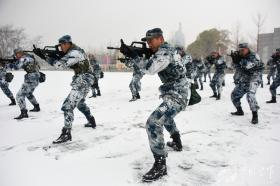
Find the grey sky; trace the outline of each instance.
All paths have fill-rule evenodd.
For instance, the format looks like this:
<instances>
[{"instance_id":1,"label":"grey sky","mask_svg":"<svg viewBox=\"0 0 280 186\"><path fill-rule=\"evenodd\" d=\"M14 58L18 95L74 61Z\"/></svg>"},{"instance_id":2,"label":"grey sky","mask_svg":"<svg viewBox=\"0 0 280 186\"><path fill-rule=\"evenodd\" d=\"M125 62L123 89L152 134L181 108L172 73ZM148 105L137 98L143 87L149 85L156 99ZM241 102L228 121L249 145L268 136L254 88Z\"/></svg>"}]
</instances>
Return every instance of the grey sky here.
<instances>
[{"instance_id":1,"label":"grey sky","mask_svg":"<svg viewBox=\"0 0 280 186\"><path fill-rule=\"evenodd\" d=\"M70 0L0 0L0 25L7 24L11 24L15 26L24 28L29 36L42 35L44 44L55 44L60 36L66 34L72 35L74 42L83 47L88 49L89 47L96 48L104 47L110 43L116 45L121 37L129 42L136 39L137 41L145 34L146 30L155 27L161 27L167 39L173 32L177 30L179 21L183 26L183 31L186 37L186 44L191 43L201 31L215 27L222 29L226 29L231 30L236 22L240 21L243 35L247 37L249 33L255 34L255 26L253 22L252 17L256 15L258 11L267 16L265 24L264 32L272 32L273 28L280 26L280 0L168 0L117 0L82 0L78 1Z\"/></svg>"}]
</instances>

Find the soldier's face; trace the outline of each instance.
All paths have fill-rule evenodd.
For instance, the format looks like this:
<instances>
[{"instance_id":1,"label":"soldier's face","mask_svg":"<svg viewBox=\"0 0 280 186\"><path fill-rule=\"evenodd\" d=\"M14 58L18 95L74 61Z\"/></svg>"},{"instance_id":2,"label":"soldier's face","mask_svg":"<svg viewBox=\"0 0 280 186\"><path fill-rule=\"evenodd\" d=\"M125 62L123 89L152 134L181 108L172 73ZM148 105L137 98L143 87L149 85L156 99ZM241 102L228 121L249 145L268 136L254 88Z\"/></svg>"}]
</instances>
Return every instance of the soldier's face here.
<instances>
[{"instance_id":1,"label":"soldier's face","mask_svg":"<svg viewBox=\"0 0 280 186\"><path fill-rule=\"evenodd\" d=\"M247 48L241 48L239 51L239 52L241 56L245 56L249 53L249 49Z\"/></svg>"},{"instance_id":2,"label":"soldier's face","mask_svg":"<svg viewBox=\"0 0 280 186\"><path fill-rule=\"evenodd\" d=\"M154 52L156 52L160 46L164 43L164 40L162 36L154 38L147 40L147 44L148 43L150 49Z\"/></svg>"},{"instance_id":3,"label":"soldier's face","mask_svg":"<svg viewBox=\"0 0 280 186\"><path fill-rule=\"evenodd\" d=\"M61 49L63 53L67 53L67 52L70 48L71 47L71 43L63 43L61 44L60 45Z\"/></svg>"},{"instance_id":4,"label":"soldier's face","mask_svg":"<svg viewBox=\"0 0 280 186\"><path fill-rule=\"evenodd\" d=\"M20 59L23 55L23 52L17 52L15 55L16 59Z\"/></svg>"}]
</instances>

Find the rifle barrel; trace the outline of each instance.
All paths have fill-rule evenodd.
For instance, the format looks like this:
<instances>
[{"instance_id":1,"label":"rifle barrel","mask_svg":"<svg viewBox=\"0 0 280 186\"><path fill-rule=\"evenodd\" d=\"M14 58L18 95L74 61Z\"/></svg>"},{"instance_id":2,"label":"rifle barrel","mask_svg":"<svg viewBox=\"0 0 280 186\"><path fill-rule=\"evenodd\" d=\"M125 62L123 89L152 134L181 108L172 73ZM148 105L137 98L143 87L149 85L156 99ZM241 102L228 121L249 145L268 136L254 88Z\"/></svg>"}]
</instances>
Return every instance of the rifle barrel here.
<instances>
[{"instance_id":1,"label":"rifle barrel","mask_svg":"<svg viewBox=\"0 0 280 186\"><path fill-rule=\"evenodd\" d=\"M120 50L120 48L112 47L107 47L107 49L109 49Z\"/></svg>"}]
</instances>

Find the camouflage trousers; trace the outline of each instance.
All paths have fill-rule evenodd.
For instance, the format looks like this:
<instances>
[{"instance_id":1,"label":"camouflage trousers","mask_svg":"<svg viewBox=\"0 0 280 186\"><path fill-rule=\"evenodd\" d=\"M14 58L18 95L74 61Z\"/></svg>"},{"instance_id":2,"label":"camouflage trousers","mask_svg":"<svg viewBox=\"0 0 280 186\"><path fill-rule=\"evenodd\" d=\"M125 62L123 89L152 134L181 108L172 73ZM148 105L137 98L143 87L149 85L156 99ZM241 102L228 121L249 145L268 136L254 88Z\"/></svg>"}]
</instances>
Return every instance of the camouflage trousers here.
<instances>
[{"instance_id":1,"label":"camouflage trousers","mask_svg":"<svg viewBox=\"0 0 280 186\"><path fill-rule=\"evenodd\" d=\"M2 90L7 97L11 99L15 99L14 98L13 94L9 88L9 83L4 80L0 80L0 86Z\"/></svg>"},{"instance_id":2,"label":"camouflage trousers","mask_svg":"<svg viewBox=\"0 0 280 186\"><path fill-rule=\"evenodd\" d=\"M270 87L270 91L272 95L272 96L276 96L276 90L280 85L280 74L278 73L271 86Z\"/></svg>"},{"instance_id":3,"label":"camouflage trousers","mask_svg":"<svg viewBox=\"0 0 280 186\"><path fill-rule=\"evenodd\" d=\"M99 82L98 84L99 78L96 78L95 76L94 81L94 82L92 86L91 85L92 94L95 95L96 95L96 91L100 93Z\"/></svg>"},{"instance_id":4,"label":"camouflage trousers","mask_svg":"<svg viewBox=\"0 0 280 186\"><path fill-rule=\"evenodd\" d=\"M276 75L275 70L269 70L268 75L267 73L267 78L268 82L270 82L271 77L274 82L275 78L275 73Z\"/></svg>"},{"instance_id":5,"label":"camouflage trousers","mask_svg":"<svg viewBox=\"0 0 280 186\"><path fill-rule=\"evenodd\" d=\"M203 76L202 72L197 72L197 74L196 74L194 79L194 83L198 88L198 81L199 79L200 88L204 88L203 87L202 74Z\"/></svg>"},{"instance_id":6,"label":"camouflage trousers","mask_svg":"<svg viewBox=\"0 0 280 186\"><path fill-rule=\"evenodd\" d=\"M211 74L210 69L206 69L204 73L203 72L204 76L204 80L206 83L206 80L207 74L209 79L211 82Z\"/></svg>"},{"instance_id":7,"label":"camouflage trousers","mask_svg":"<svg viewBox=\"0 0 280 186\"><path fill-rule=\"evenodd\" d=\"M222 85L224 81L225 74L223 73L215 73L210 83L210 87L212 88L214 94L221 94L222 90Z\"/></svg>"},{"instance_id":8,"label":"camouflage trousers","mask_svg":"<svg viewBox=\"0 0 280 186\"><path fill-rule=\"evenodd\" d=\"M19 106L21 110L26 110L26 103L25 98L26 98L34 105L38 104L38 103L33 93L35 89L38 86L39 82L37 81L33 81L35 82L24 82L22 86L18 92L16 96L16 99Z\"/></svg>"},{"instance_id":9,"label":"camouflage trousers","mask_svg":"<svg viewBox=\"0 0 280 186\"><path fill-rule=\"evenodd\" d=\"M141 90L141 79L143 78L143 74L133 74L132 80L131 81L129 85L129 87L133 96L136 96L138 92L139 93Z\"/></svg>"},{"instance_id":10,"label":"camouflage trousers","mask_svg":"<svg viewBox=\"0 0 280 186\"><path fill-rule=\"evenodd\" d=\"M241 99L246 93L247 95L247 100L249 104L251 111L257 111L259 108L255 95L257 91L258 85L259 87L259 82L253 81L254 82L249 82L243 83L245 82L239 82L235 87L231 94L231 100L235 107L241 107Z\"/></svg>"},{"instance_id":11,"label":"camouflage trousers","mask_svg":"<svg viewBox=\"0 0 280 186\"><path fill-rule=\"evenodd\" d=\"M73 87L68 96L65 100L63 104L61 109L64 113L64 127L67 128L72 128L72 124L74 120L74 109L77 107L79 111L83 113L88 120L91 116L92 117L89 107L86 105L85 100L86 97L89 91L89 87L80 88L76 87Z\"/></svg>"},{"instance_id":12,"label":"camouflage trousers","mask_svg":"<svg viewBox=\"0 0 280 186\"><path fill-rule=\"evenodd\" d=\"M170 134L171 135L175 133L179 133L175 123L174 118L182 109L183 111L183 106L174 100L168 97L163 97L163 101L155 111L151 114L146 123L146 130L148 135L149 143L152 153L157 156L167 156L167 152L165 148L165 145L163 131L163 127L167 128L166 129Z\"/></svg>"}]
</instances>

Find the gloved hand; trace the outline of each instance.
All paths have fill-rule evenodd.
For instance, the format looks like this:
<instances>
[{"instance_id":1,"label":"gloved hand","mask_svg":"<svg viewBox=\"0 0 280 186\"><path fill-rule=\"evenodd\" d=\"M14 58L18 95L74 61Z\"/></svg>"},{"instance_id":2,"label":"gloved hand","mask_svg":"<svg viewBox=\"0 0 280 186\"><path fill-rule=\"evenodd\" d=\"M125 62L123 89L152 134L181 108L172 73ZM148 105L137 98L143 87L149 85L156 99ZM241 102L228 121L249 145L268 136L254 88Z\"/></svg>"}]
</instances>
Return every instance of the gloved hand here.
<instances>
[{"instance_id":1,"label":"gloved hand","mask_svg":"<svg viewBox=\"0 0 280 186\"><path fill-rule=\"evenodd\" d=\"M124 43L122 40L121 43L120 52L127 57L129 57L133 59L137 57L138 55L137 53L130 48L125 44Z\"/></svg>"},{"instance_id":2,"label":"gloved hand","mask_svg":"<svg viewBox=\"0 0 280 186\"><path fill-rule=\"evenodd\" d=\"M39 48L34 48L33 50L34 54L41 58L41 59L46 60L46 58L41 49Z\"/></svg>"}]
</instances>

